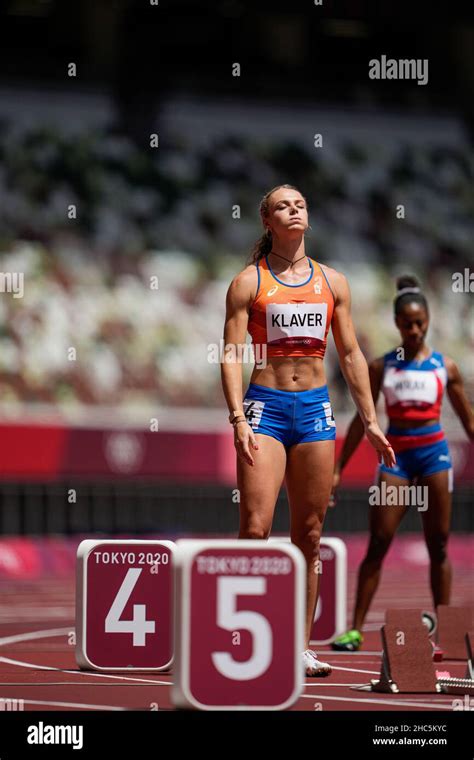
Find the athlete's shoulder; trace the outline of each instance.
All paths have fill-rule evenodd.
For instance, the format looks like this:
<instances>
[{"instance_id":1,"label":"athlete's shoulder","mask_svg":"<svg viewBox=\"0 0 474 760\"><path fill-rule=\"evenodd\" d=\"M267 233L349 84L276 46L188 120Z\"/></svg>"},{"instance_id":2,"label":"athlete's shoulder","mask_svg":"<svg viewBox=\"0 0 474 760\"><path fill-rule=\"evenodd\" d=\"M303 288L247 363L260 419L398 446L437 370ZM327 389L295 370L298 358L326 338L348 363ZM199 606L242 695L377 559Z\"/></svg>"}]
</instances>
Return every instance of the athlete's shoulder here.
<instances>
[{"instance_id":1,"label":"athlete's shoulder","mask_svg":"<svg viewBox=\"0 0 474 760\"><path fill-rule=\"evenodd\" d=\"M312 259L313 264L320 268L333 295L335 302L339 296L349 293L348 292L348 284L344 275L333 268L316 260Z\"/></svg>"},{"instance_id":2,"label":"athlete's shoulder","mask_svg":"<svg viewBox=\"0 0 474 760\"><path fill-rule=\"evenodd\" d=\"M446 373L446 379L448 383L457 382L462 382L462 378L460 370L457 364L454 359L443 354L444 366Z\"/></svg>"},{"instance_id":3,"label":"athlete's shoulder","mask_svg":"<svg viewBox=\"0 0 474 760\"><path fill-rule=\"evenodd\" d=\"M434 368L438 368L445 367L453 361L449 357L445 356L441 353L433 350L427 360L429 364L433 366Z\"/></svg>"},{"instance_id":4,"label":"athlete's shoulder","mask_svg":"<svg viewBox=\"0 0 474 760\"><path fill-rule=\"evenodd\" d=\"M228 297L233 300L242 303L247 303L254 298L258 287L258 277L257 268L254 263L251 263L233 277L228 290Z\"/></svg>"},{"instance_id":5,"label":"athlete's shoulder","mask_svg":"<svg viewBox=\"0 0 474 760\"><path fill-rule=\"evenodd\" d=\"M251 263L235 275L234 276L231 282L231 286L239 288L245 287L254 282L257 276L257 272L255 264Z\"/></svg>"},{"instance_id":6,"label":"athlete's shoulder","mask_svg":"<svg viewBox=\"0 0 474 760\"><path fill-rule=\"evenodd\" d=\"M329 278L333 278L340 279L342 278L347 281L345 277L342 273L335 269L314 259L312 259L313 264L315 264L321 268L324 273Z\"/></svg>"}]
</instances>

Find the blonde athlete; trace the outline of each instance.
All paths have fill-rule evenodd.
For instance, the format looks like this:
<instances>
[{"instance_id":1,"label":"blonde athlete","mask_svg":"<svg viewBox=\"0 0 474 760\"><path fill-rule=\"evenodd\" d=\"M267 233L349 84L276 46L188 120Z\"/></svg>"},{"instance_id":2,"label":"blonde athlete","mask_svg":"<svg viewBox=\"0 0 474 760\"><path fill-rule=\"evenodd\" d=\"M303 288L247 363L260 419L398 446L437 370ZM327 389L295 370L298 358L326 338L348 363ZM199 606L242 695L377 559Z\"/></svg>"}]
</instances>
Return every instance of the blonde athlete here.
<instances>
[{"instance_id":1,"label":"blonde athlete","mask_svg":"<svg viewBox=\"0 0 474 760\"><path fill-rule=\"evenodd\" d=\"M308 648L318 594L318 576L316 572L321 534L333 480L336 429L329 396L323 362L328 332L331 325L342 371L363 423L365 433L386 467L395 465L395 454L378 425L370 387L367 363L358 345L351 317L349 285L342 274L305 255L304 235L309 225L306 200L294 186L284 184L271 189L261 200L260 211L265 233L255 245L249 265L233 278L227 293L224 338L226 350L231 347L236 360L223 362L221 366L223 389L234 430L234 441L237 453L237 475L240 494L240 539L267 539L270 533L277 498L284 479L290 507L291 540L302 551L307 563L306 647L303 658L307 676L327 676L331 671L330 665L319 661L315 652ZM247 330L252 338L256 357L266 357L266 361L256 363L244 396L240 352L245 344Z\"/></svg>"}]
</instances>

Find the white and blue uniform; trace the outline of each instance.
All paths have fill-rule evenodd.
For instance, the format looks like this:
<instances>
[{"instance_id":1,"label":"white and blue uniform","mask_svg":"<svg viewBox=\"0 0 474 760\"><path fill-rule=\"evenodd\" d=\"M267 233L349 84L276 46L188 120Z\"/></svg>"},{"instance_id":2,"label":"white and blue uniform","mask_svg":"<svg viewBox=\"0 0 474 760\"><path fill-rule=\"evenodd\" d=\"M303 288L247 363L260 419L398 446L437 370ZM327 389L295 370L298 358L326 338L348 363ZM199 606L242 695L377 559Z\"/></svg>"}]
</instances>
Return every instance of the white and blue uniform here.
<instances>
[{"instance_id":1,"label":"white and blue uniform","mask_svg":"<svg viewBox=\"0 0 474 760\"><path fill-rule=\"evenodd\" d=\"M379 464L379 471L395 475L409 480L444 470L452 470L452 462L447 442L441 424L437 422L427 426L404 428L397 426L397 420L411 420L416 421L434 419L440 419L442 400L447 383L447 373L442 354L432 351L428 357L420 361L398 359L399 348L384 355L384 368L381 388L385 398L386 412L390 421L387 437L396 455L396 465L392 469L383 464Z\"/></svg>"}]
</instances>

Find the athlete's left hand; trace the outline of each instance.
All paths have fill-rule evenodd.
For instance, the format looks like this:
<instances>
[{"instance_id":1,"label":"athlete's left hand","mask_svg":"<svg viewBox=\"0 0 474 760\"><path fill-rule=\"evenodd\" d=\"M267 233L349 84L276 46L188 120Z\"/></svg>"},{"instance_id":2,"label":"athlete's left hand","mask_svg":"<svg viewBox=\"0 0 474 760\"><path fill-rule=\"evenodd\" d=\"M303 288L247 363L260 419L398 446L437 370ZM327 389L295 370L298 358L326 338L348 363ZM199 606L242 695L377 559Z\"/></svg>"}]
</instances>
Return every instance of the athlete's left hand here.
<instances>
[{"instance_id":1,"label":"athlete's left hand","mask_svg":"<svg viewBox=\"0 0 474 760\"><path fill-rule=\"evenodd\" d=\"M396 463L396 458L393 449L384 435L377 423L371 423L365 427L365 433L369 441L376 451L379 463L383 461L386 467L393 467Z\"/></svg>"}]
</instances>

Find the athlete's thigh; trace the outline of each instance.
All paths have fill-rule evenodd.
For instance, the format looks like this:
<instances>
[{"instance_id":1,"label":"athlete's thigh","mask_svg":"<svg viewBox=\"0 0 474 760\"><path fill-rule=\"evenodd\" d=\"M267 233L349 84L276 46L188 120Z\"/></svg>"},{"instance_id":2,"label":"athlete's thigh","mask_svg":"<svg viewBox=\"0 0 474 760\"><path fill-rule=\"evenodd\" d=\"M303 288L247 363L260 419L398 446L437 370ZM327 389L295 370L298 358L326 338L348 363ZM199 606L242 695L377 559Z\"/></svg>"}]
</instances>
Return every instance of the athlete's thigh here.
<instances>
[{"instance_id":1,"label":"athlete's thigh","mask_svg":"<svg viewBox=\"0 0 474 760\"><path fill-rule=\"evenodd\" d=\"M448 535L451 521L452 501L452 496L450 491L451 485L451 475L450 470L446 469L428 475L420 476L416 485L427 488L427 508L421 512L423 524L424 532L427 537L434 535Z\"/></svg>"},{"instance_id":2,"label":"athlete's thigh","mask_svg":"<svg viewBox=\"0 0 474 760\"><path fill-rule=\"evenodd\" d=\"M253 466L241 461L238 456L237 461L237 481L239 490L240 502L241 523L254 519L262 521L270 527L276 503L284 476L286 461L286 453L284 445L272 436L256 433L255 438L259 446L258 450L251 448L251 453L254 460Z\"/></svg>"},{"instance_id":3,"label":"athlete's thigh","mask_svg":"<svg viewBox=\"0 0 474 760\"><path fill-rule=\"evenodd\" d=\"M372 487L370 491L369 506L369 527L371 534L387 539L391 539L395 533L408 508L406 504L406 499L402 498L400 488L409 486L411 481L407 478L396 476L384 471L379 471L377 484L378 492L375 492ZM385 483L385 487L381 484Z\"/></svg>"},{"instance_id":4,"label":"athlete's thigh","mask_svg":"<svg viewBox=\"0 0 474 760\"><path fill-rule=\"evenodd\" d=\"M291 446L288 451L285 479L292 522L308 523L308 520L317 520L322 522L327 508L331 491L334 466L334 460L335 444L334 440L324 440L299 443Z\"/></svg>"}]
</instances>

